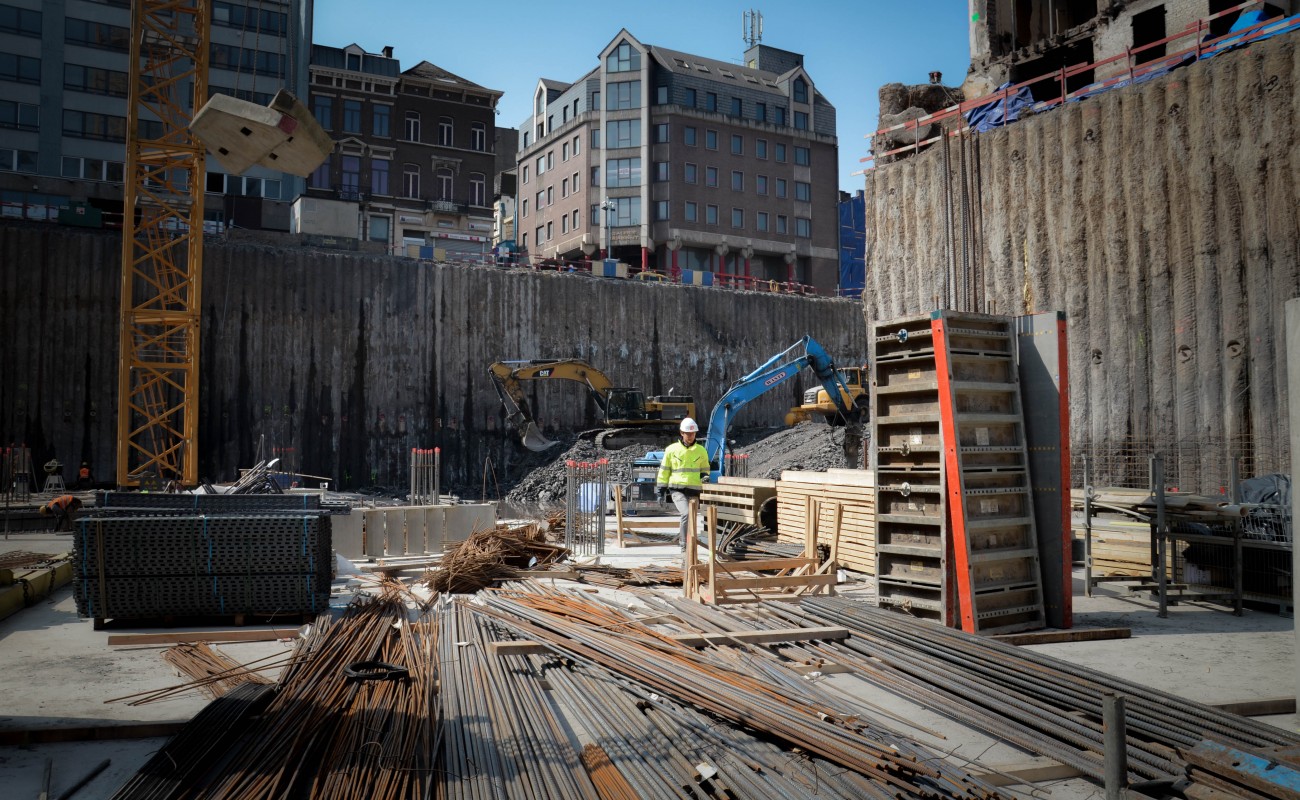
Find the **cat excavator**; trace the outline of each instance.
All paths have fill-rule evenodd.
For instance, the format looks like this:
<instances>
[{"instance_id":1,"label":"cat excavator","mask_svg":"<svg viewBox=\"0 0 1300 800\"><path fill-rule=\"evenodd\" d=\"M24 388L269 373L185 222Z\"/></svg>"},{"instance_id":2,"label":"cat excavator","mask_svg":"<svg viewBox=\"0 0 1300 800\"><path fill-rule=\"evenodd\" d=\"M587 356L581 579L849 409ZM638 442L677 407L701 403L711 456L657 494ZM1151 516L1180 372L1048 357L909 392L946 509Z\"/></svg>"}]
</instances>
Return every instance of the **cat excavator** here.
<instances>
[{"instance_id":1,"label":"cat excavator","mask_svg":"<svg viewBox=\"0 0 1300 800\"><path fill-rule=\"evenodd\" d=\"M523 388L523 382L541 380L560 380L577 382L586 386L602 413L604 429L583 432L583 438L593 438L603 449L616 450L638 444L662 444L674 435L681 419L695 416L694 397L669 395L648 397L638 388L616 387L606 374L587 362L577 359L540 359L495 362L489 366L490 376L505 408L508 420L528 449L537 451L544 450L557 444L543 435L533 416Z\"/></svg>"}]
</instances>

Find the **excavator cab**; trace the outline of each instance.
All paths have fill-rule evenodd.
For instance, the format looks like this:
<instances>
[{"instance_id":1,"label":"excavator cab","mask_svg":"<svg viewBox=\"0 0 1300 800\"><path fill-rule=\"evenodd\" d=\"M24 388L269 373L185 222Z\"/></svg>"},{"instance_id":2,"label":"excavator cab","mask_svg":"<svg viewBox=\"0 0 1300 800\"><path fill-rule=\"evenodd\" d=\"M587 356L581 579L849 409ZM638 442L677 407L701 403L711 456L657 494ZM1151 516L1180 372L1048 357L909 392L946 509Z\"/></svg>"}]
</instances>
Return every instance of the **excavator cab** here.
<instances>
[{"instance_id":1,"label":"excavator cab","mask_svg":"<svg viewBox=\"0 0 1300 800\"><path fill-rule=\"evenodd\" d=\"M606 397L605 417L606 424L615 424L625 421L643 421L648 419L645 397L641 390L632 388L610 388Z\"/></svg>"}]
</instances>

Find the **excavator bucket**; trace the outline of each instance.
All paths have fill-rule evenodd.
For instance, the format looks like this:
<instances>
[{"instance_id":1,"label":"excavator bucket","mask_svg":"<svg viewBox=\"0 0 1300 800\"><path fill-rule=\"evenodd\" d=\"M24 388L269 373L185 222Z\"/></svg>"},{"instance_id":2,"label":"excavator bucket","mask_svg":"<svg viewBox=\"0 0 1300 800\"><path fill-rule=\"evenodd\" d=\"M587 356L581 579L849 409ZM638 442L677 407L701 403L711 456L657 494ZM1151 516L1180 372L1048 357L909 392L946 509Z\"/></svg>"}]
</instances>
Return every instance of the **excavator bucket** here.
<instances>
[{"instance_id":1,"label":"excavator bucket","mask_svg":"<svg viewBox=\"0 0 1300 800\"><path fill-rule=\"evenodd\" d=\"M530 421L526 425L522 433L522 442L525 447L534 451L541 451L554 446L559 443L546 438L541 432L537 424Z\"/></svg>"}]
</instances>

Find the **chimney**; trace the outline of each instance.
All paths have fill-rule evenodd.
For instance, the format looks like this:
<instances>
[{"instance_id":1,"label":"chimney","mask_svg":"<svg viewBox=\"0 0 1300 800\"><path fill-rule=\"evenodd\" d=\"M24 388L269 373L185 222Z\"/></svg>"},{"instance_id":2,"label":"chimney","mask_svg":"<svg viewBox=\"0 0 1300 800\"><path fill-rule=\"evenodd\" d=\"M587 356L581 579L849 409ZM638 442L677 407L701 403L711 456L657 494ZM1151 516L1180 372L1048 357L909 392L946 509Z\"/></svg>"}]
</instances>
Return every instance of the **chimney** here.
<instances>
[{"instance_id":1,"label":"chimney","mask_svg":"<svg viewBox=\"0 0 1300 800\"><path fill-rule=\"evenodd\" d=\"M942 83L942 73L939 71L930 71L929 74L930 83L933 84L938 85Z\"/></svg>"},{"instance_id":2,"label":"chimney","mask_svg":"<svg viewBox=\"0 0 1300 800\"><path fill-rule=\"evenodd\" d=\"M392 59L393 55L393 46L384 46L381 51L384 58Z\"/></svg>"}]
</instances>

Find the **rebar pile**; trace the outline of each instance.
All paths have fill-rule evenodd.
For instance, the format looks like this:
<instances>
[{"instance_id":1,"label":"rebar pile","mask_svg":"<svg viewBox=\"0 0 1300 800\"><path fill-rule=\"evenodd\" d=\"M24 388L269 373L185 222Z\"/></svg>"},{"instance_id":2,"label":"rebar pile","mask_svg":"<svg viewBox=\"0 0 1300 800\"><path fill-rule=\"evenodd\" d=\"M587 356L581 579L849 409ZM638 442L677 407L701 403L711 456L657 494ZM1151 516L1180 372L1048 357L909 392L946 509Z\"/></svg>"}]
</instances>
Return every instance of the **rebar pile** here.
<instances>
[{"instance_id":1,"label":"rebar pile","mask_svg":"<svg viewBox=\"0 0 1300 800\"><path fill-rule=\"evenodd\" d=\"M54 560L58 557L49 553L38 553L26 551L11 551L0 554L0 568L11 569L40 565Z\"/></svg>"},{"instance_id":2,"label":"rebar pile","mask_svg":"<svg viewBox=\"0 0 1300 800\"><path fill-rule=\"evenodd\" d=\"M447 552L443 557L438 568L426 572L421 580L437 593L469 594L490 586L495 580L513 578L516 570L546 565L557 560L567 553L565 549L545 542L545 535L536 524L512 528L501 526L491 530L474 532L466 540Z\"/></svg>"},{"instance_id":3,"label":"rebar pile","mask_svg":"<svg viewBox=\"0 0 1300 800\"><path fill-rule=\"evenodd\" d=\"M223 696L244 683L271 684L270 680L246 668L206 643L184 643L168 648L162 655L163 659L177 668L183 674L195 680L199 689L214 698Z\"/></svg>"},{"instance_id":4,"label":"rebar pile","mask_svg":"<svg viewBox=\"0 0 1300 800\"><path fill-rule=\"evenodd\" d=\"M788 684L776 683L725 667L718 660L653 631L625 613L583 598L560 594L507 593L498 591L483 596L487 607L480 612L496 617L502 624L580 664L598 667L637 685L642 697L653 703L653 693L696 707L734 726L752 728L790 748L796 748L864 779L856 782L856 796L885 797L922 794L938 798L998 798L997 791L974 776L943 763L937 755L908 740L857 719L841 717L841 707L795 690ZM553 685L564 680L568 673L558 672L547 676ZM657 739L638 739L643 744L653 744Z\"/></svg>"},{"instance_id":5,"label":"rebar pile","mask_svg":"<svg viewBox=\"0 0 1300 800\"><path fill-rule=\"evenodd\" d=\"M1155 779L1186 773L1187 763L1179 753L1206 739L1246 750L1300 745L1300 736L1189 700L1027 650L839 598L807 598L798 609L771 603L763 604L781 624L845 626L853 635L843 642L808 649L850 667L867 680L1026 749L1057 760L1099 780L1104 779L1102 716L1103 694L1125 696L1130 779Z\"/></svg>"},{"instance_id":6,"label":"rebar pile","mask_svg":"<svg viewBox=\"0 0 1300 800\"><path fill-rule=\"evenodd\" d=\"M580 582L611 588L619 588L657 586L681 586L683 579L681 568L650 565L630 568L593 564L574 564L573 569L577 572Z\"/></svg>"}]
</instances>

